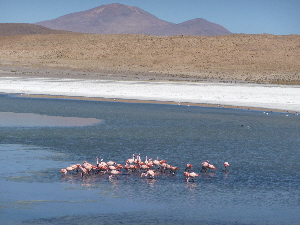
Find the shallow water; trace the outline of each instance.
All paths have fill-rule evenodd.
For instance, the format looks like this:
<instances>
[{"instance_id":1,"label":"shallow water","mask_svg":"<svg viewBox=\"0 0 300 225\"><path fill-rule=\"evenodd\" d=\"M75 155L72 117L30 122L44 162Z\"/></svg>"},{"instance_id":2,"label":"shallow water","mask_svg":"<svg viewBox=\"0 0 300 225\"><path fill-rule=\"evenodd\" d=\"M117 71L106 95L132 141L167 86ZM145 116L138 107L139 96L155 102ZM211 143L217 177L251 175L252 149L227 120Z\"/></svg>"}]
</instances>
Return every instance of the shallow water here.
<instances>
[{"instance_id":1,"label":"shallow water","mask_svg":"<svg viewBox=\"0 0 300 225\"><path fill-rule=\"evenodd\" d=\"M46 126L42 124L35 126L9 126L1 127L0 138L1 163L6 171L0 175L1 195L1 204L0 215L3 222L21 224L80 224L84 223L109 224L121 223L146 224L299 224L300 198L299 174L300 116L292 114L230 109L194 107L174 105L144 104L49 99L18 98L12 95L0 95L0 112L26 113L59 117L94 118L102 122L87 126ZM85 160L94 164L96 155L105 161L112 160L122 164L134 153L143 157L166 159L169 164L180 167L175 175L160 173L156 179L141 178L137 173L128 174L124 171L118 178L109 179L107 175L91 175L82 177L78 174L60 175L60 169L75 163L81 163ZM202 175L193 182L185 182L183 171L187 163L194 164L193 171ZM207 159L218 168L215 172L200 173L200 164ZM230 163L229 172L223 172L222 167L224 160Z\"/></svg>"}]
</instances>

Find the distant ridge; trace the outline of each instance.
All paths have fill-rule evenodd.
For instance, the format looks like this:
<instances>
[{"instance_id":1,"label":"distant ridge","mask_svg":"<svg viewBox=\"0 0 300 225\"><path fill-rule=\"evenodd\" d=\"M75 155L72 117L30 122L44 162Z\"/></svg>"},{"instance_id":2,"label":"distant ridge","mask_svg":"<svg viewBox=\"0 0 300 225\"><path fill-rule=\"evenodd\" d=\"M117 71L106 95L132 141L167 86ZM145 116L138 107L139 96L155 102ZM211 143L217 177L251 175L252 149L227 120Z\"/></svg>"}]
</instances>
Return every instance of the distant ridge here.
<instances>
[{"instance_id":1,"label":"distant ridge","mask_svg":"<svg viewBox=\"0 0 300 225\"><path fill-rule=\"evenodd\" d=\"M232 33L220 25L199 18L191 20L178 24L171 23L160 19L153 15L137 7L124 5L116 3L104 5L85 11L68 14L55 19L39 22L35 24L58 30L65 30L83 33L106 34L142 34L162 36L187 35L201 35L205 36L224 35L230 34Z\"/></svg>"},{"instance_id":2,"label":"distant ridge","mask_svg":"<svg viewBox=\"0 0 300 225\"><path fill-rule=\"evenodd\" d=\"M213 23L201 18L197 18L195 19L189 20L185 22L177 24L174 24L160 28L153 30L152 30L151 34L153 35L162 36L166 36L187 35L195 35L210 36L223 35L232 34L227 29L220 25Z\"/></svg>"},{"instance_id":3,"label":"distant ridge","mask_svg":"<svg viewBox=\"0 0 300 225\"><path fill-rule=\"evenodd\" d=\"M0 23L0 37L3 36L8 36L23 35L42 34L57 34L70 33L70 31L55 30L38 25L23 23Z\"/></svg>"}]
</instances>

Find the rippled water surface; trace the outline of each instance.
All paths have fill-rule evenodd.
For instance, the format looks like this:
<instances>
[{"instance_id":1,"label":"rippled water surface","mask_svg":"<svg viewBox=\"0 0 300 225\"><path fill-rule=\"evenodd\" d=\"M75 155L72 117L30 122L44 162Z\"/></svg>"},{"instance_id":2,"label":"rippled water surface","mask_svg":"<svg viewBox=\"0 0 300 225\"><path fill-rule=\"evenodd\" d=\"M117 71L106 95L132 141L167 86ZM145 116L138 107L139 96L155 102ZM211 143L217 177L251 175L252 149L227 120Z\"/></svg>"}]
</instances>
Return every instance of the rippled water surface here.
<instances>
[{"instance_id":1,"label":"rippled water surface","mask_svg":"<svg viewBox=\"0 0 300 225\"><path fill-rule=\"evenodd\" d=\"M0 137L0 160L3 171L0 176L1 195L0 212L1 221L8 224L174 224L300 224L300 218L300 115L281 113L215 108L194 107L175 105L143 104L71 100L22 98L9 95L0 95L0 124L7 124L1 126ZM109 180L108 175L93 174L82 177L78 174L61 175L60 169L85 160L94 164L96 155L106 161L112 160L122 164L134 153L140 153L142 157L165 159L169 164L179 167L177 174L159 173L156 179L141 178L138 173L127 174L124 170L122 174ZM65 126L58 124L50 126L40 121L34 126L22 126L9 126L5 116L8 112L20 115L45 115L49 118L79 118L102 122L83 125ZM185 182L183 172L187 163L194 164L193 170L201 175L192 182ZM200 173L201 162L208 160L218 168L214 172ZM223 161L230 162L229 172L223 172Z\"/></svg>"}]
</instances>

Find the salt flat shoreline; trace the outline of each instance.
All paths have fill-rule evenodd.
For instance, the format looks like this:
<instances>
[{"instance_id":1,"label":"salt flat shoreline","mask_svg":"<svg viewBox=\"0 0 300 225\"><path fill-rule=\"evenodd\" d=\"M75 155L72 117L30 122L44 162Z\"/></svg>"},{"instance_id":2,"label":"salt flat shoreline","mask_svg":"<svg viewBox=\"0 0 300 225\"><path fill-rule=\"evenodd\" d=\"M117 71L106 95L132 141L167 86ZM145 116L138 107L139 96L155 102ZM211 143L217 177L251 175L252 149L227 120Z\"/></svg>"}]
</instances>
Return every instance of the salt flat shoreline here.
<instances>
[{"instance_id":1,"label":"salt flat shoreline","mask_svg":"<svg viewBox=\"0 0 300 225\"><path fill-rule=\"evenodd\" d=\"M258 84L236 83L232 84L222 83L204 83L176 82L164 81L160 82L140 81L127 81L76 79L52 78L0 77L0 93L22 94L22 96L49 97L60 97L62 98L71 97L79 99L88 99L112 101L139 102L152 103L150 102L169 104L179 104L209 106L267 110L276 111L287 111L293 113L300 112L300 86L296 85L276 85Z\"/></svg>"}]
</instances>

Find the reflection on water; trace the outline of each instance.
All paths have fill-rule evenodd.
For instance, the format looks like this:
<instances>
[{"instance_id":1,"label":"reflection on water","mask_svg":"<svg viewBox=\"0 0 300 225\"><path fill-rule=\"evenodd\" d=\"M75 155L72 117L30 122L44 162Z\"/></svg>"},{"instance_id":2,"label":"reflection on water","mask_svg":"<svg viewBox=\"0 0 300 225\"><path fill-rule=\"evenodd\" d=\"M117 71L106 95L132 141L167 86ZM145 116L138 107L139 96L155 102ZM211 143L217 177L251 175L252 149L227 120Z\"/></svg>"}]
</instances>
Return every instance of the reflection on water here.
<instances>
[{"instance_id":1,"label":"reflection on water","mask_svg":"<svg viewBox=\"0 0 300 225\"><path fill-rule=\"evenodd\" d=\"M0 176L1 196L1 212L8 224L14 221L24 221L28 224L96 223L102 221L106 223L165 224L298 224L300 220L299 153L300 139L299 116L274 113L265 114L260 112L226 109L216 109L196 107L117 103L86 101L14 98L10 97L1 97L0 102L2 112L29 113L59 117L94 118L103 121L92 126L64 127L49 127L45 126L35 127L1 127L0 138L0 161L2 166L13 165ZM123 169L121 175L111 178L106 174L92 174L81 177L80 173L61 175L60 169L76 163L82 164L85 160L95 165L95 156L106 161L112 160L124 165L125 161L134 154L140 153L143 160L147 157L154 159L158 157L179 168L175 174L158 172L156 179L141 178L139 172L128 173ZM193 182L186 182L183 173L186 163L191 163L194 171L202 175ZM201 162L208 160L218 168L206 173L201 173ZM223 171L223 164L226 160L230 163L229 172Z\"/></svg>"}]
</instances>

